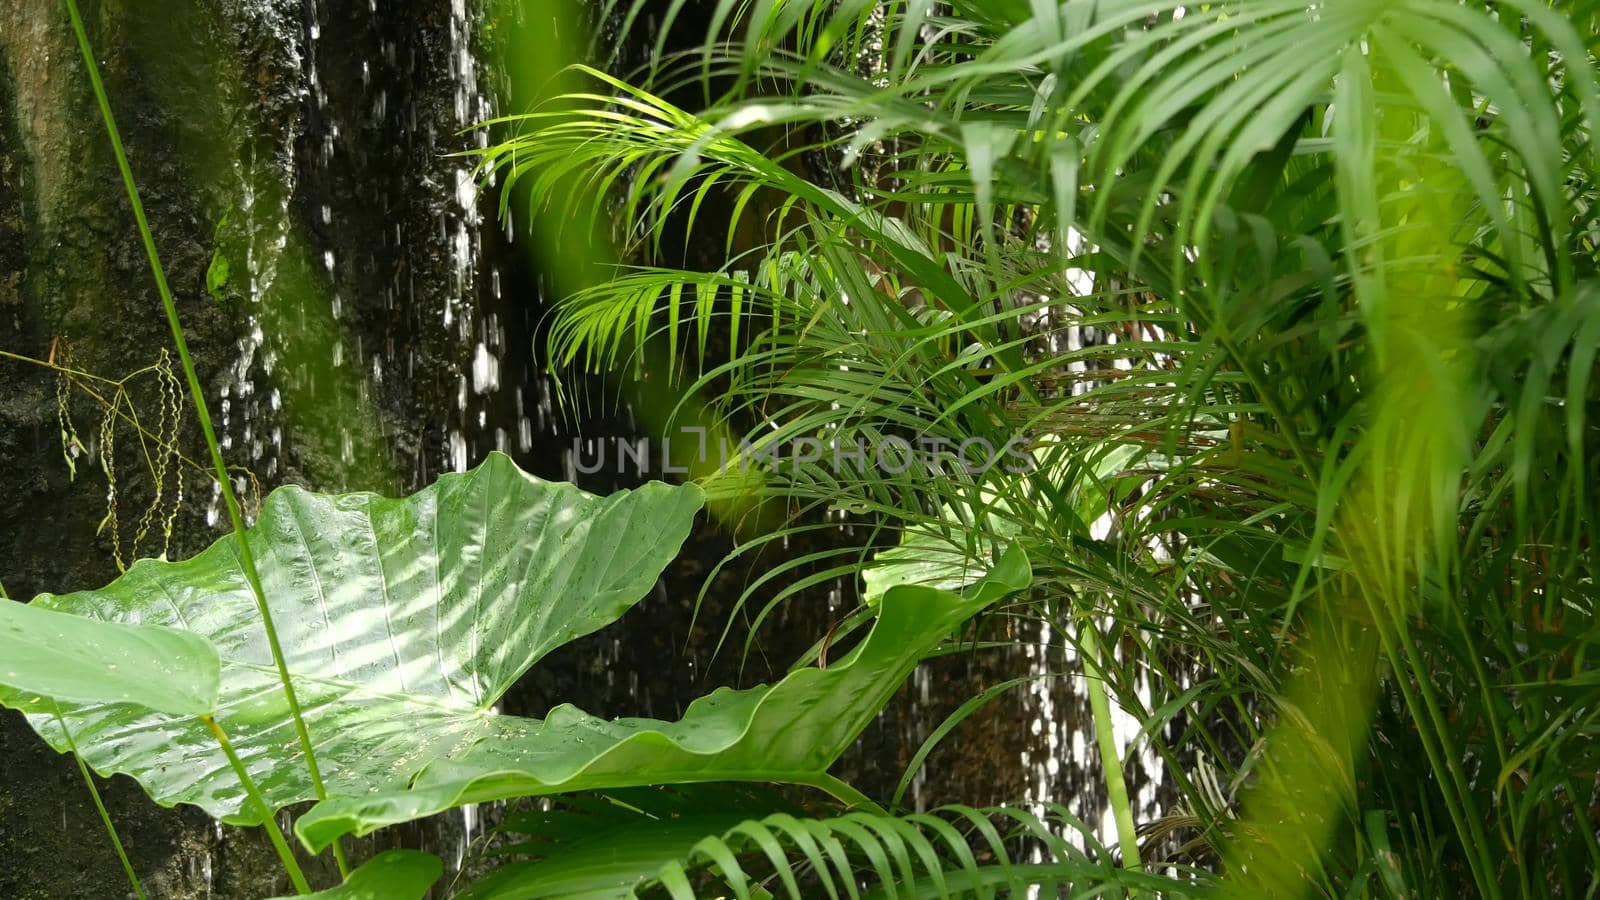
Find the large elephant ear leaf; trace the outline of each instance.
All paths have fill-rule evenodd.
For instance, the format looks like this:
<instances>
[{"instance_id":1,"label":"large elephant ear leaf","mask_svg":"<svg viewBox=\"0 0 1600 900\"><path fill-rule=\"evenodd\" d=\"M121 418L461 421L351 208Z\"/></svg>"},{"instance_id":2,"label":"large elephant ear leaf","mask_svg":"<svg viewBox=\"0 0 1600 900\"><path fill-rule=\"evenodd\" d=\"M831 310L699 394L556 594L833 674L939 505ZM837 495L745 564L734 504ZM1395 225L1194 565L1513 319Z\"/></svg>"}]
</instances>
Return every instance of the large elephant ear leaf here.
<instances>
[{"instance_id":1,"label":"large elephant ear leaf","mask_svg":"<svg viewBox=\"0 0 1600 900\"><path fill-rule=\"evenodd\" d=\"M978 580L959 593L918 585L898 585L885 592L869 634L843 658L828 665L797 668L775 684L744 690L720 689L691 703L680 720L670 722L641 718L601 719L570 706L558 706L542 721L507 716L493 717L493 731L471 746L427 766L409 787L369 795L329 798L299 818L295 830L305 845L317 851L345 833L361 834L472 802L647 784L682 784L711 781L754 781L824 785L827 770L882 710L919 662L968 619L997 600L1030 585L1031 573L1025 553L1015 544Z\"/></svg>"},{"instance_id":2,"label":"large elephant ear leaf","mask_svg":"<svg viewBox=\"0 0 1600 900\"><path fill-rule=\"evenodd\" d=\"M496 454L467 473L448 474L410 498L388 499L371 494L321 495L290 486L271 493L248 536L330 797L362 796L401 788L420 770L501 731L491 707L521 674L551 650L611 623L651 591L660 573L678 552L704 499L698 488L655 483L602 498L526 475L505 455ZM38 598L33 605L117 623L174 627L208 639L221 656L222 697L216 714L271 807L315 798L248 585L230 536L183 563L142 560L103 590ZM99 771L130 774L161 804L191 803L228 822L254 825L260 817L207 731L192 719L130 709L97 696L60 704L78 751ZM53 715L35 714L31 724L58 749L68 745Z\"/></svg>"},{"instance_id":3,"label":"large elephant ear leaf","mask_svg":"<svg viewBox=\"0 0 1600 900\"><path fill-rule=\"evenodd\" d=\"M99 621L72 614L0 599L0 705L53 716L56 704L78 702L121 706L124 717L139 717L150 711L190 717L211 713L217 706L220 687L220 664L216 650L204 638L182 631L156 626L134 626Z\"/></svg>"}]
</instances>

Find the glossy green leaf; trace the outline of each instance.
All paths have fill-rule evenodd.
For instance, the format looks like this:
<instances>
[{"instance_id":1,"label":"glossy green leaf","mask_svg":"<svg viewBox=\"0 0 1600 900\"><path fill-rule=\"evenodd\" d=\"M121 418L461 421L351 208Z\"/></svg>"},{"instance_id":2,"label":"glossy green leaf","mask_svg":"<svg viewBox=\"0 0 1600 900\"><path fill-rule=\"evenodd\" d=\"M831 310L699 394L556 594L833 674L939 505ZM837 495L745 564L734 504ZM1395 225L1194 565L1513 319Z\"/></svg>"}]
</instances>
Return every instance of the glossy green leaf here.
<instances>
[{"instance_id":1,"label":"glossy green leaf","mask_svg":"<svg viewBox=\"0 0 1600 900\"><path fill-rule=\"evenodd\" d=\"M126 721L146 715L151 710L189 718L215 710L220 688L218 652L204 638L171 628L123 625L0 599L0 705L52 717L55 703L97 703L109 705L110 714Z\"/></svg>"},{"instance_id":2,"label":"glossy green leaf","mask_svg":"<svg viewBox=\"0 0 1600 900\"><path fill-rule=\"evenodd\" d=\"M300 818L295 829L305 845L318 850L345 833L365 834L383 826L415 819L466 803L621 786L741 780L814 784L881 710L920 661L959 625L1003 596L1028 586L1031 575L1025 553L1013 546L985 577L960 594L919 586L897 586L884 596L878 617L866 639L844 658L826 668L800 668L773 685L744 690L720 689L693 702L680 720L600 719L569 705L557 706L545 720L494 717L492 735L422 770L411 789L353 798L329 798Z\"/></svg>"},{"instance_id":3,"label":"glossy green leaf","mask_svg":"<svg viewBox=\"0 0 1600 900\"><path fill-rule=\"evenodd\" d=\"M918 585L945 590L958 590L981 579L988 570L985 565L956 540L931 528L917 528L903 533L899 545L876 552L873 565L862 569L863 599L868 604L878 604L887 591L898 585Z\"/></svg>"},{"instance_id":4,"label":"glossy green leaf","mask_svg":"<svg viewBox=\"0 0 1600 900\"><path fill-rule=\"evenodd\" d=\"M683 541L703 500L697 487L656 484L603 497L528 476L503 455L495 454L472 472L446 475L416 495L396 500L363 493L324 497L292 486L271 493L249 537L330 797L378 794L402 787L420 770L507 730L492 706L519 676L549 651L609 624L648 593ZM315 798L252 599L228 537L183 563L142 560L104 590L38 598L37 605L108 620L183 628L209 639L222 657L222 697L217 716L269 803L276 807ZM68 726L84 758L99 771L131 774L160 804L192 803L233 824L260 821L211 737L193 721L162 715L130 715L125 705L62 704ZM59 749L66 741L52 717L34 715L31 724Z\"/></svg>"},{"instance_id":5,"label":"glossy green leaf","mask_svg":"<svg viewBox=\"0 0 1600 900\"><path fill-rule=\"evenodd\" d=\"M422 900L443 872L442 862L434 854L412 850L391 850L378 855L351 873L342 884L336 887L306 895L305 900Z\"/></svg>"},{"instance_id":6,"label":"glossy green leaf","mask_svg":"<svg viewBox=\"0 0 1600 900\"><path fill-rule=\"evenodd\" d=\"M990 567L983 548L969 546L965 538L973 533L972 523L982 521L981 533L1009 543L1023 531L1022 521L1041 515L1041 510L1053 510L1049 497L1041 496L1039 484L1049 484L1071 499L1080 523L1089 523L1107 511L1109 500L1106 485L1138 455L1132 448L1113 446L1087 456L1087 464L1076 455L1062 454L1056 441L1047 437L1036 441L1027 474L1012 474L997 480L994 486L979 493L979 503L964 496L958 503L942 503L940 524L922 524L903 531L898 544L874 553L872 564L861 569L864 602L875 605L889 588L906 583L957 591L983 578ZM1144 453L1146 465L1156 464Z\"/></svg>"}]
</instances>

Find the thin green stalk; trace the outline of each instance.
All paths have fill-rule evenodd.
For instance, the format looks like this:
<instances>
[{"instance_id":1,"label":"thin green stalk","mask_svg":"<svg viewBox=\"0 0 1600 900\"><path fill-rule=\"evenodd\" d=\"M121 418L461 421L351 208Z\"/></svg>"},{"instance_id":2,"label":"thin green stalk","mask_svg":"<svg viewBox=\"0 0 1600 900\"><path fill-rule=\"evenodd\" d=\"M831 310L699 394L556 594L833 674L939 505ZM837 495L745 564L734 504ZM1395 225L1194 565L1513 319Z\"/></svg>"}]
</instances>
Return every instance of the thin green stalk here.
<instances>
[{"instance_id":1,"label":"thin green stalk","mask_svg":"<svg viewBox=\"0 0 1600 900\"><path fill-rule=\"evenodd\" d=\"M889 815L886 810L857 789L840 779L827 773L822 773L818 778L805 783L827 793L848 806L878 815Z\"/></svg>"},{"instance_id":2,"label":"thin green stalk","mask_svg":"<svg viewBox=\"0 0 1600 900\"><path fill-rule=\"evenodd\" d=\"M133 889L139 900L146 900L147 896L126 852L114 824L109 815L91 775L78 750L58 706L54 710L55 718L62 731L70 752L74 759L109 838ZM9 601L9 596L4 585L0 582L0 601Z\"/></svg>"},{"instance_id":3,"label":"thin green stalk","mask_svg":"<svg viewBox=\"0 0 1600 900\"><path fill-rule=\"evenodd\" d=\"M1409 691L1405 691L1407 703L1425 747L1436 770L1449 777L1439 779L1439 789L1457 820L1456 825L1467 848L1480 889L1485 897L1496 898L1502 896L1496 876L1497 867L1490 855L1492 845L1483 830L1483 819L1476 807L1469 781L1461 762L1464 757L1453 745L1447 720L1429 681L1431 674L1422 667L1419 654L1405 622L1399 622L1396 629L1407 667L1413 672L1421 706L1428 718L1423 719ZM1452 803L1446 784L1447 780L1455 785L1457 799ZM1425 723L1432 725L1432 734Z\"/></svg>"},{"instance_id":4,"label":"thin green stalk","mask_svg":"<svg viewBox=\"0 0 1600 900\"><path fill-rule=\"evenodd\" d=\"M113 402L89 385L77 379L86 379L104 383L121 388L127 380L150 371L153 367L137 370L118 380L61 366L49 361L0 350L0 357L35 365L68 377L70 382L117 418L133 427L138 435L142 446L146 440L157 441L163 440L161 436L152 433L140 423L136 417L123 410L121 405ZM180 452L176 457L180 462L215 480L215 473Z\"/></svg>"},{"instance_id":5,"label":"thin green stalk","mask_svg":"<svg viewBox=\"0 0 1600 900\"><path fill-rule=\"evenodd\" d=\"M58 708L54 711L56 719L66 740L67 744L118 858L135 893L139 900L146 900L147 896L127 854L85 762L80 755L64 719Z\"/></svg>"},{"instance_id":6,"label":"thin green stalk","mask_svg":"<svg viewBox=\"0 0 1600 900\"><path fill-rule=\"evenodd\" d=\"M1110 805L1116 822L1119 846L1125 869L1141 868L1137 836L1121 762L1112 728L1109 701L1100 664L1100 647L1097 631L1092 623L1085 622L1079 630L1079 641L1082 648L1086 682L1096 734L1096 741Z\"/></svg>"},{"instance_id":7,"label":"thin green stalk","mask_svg":"<svg viewBox=\"0 0 1600 900\"><path fill-rule=\"evenodd\" d=\"M1430 674L1419 667L1419 657L1408 639L1408 621L1401 602L1394 598L1403 596L1403 590L1390 590L1389 584L1404 584L1404 575L1398 564L1387 563L1388 558L1400 558L1390 549L1404 546L1401 541L1384 538L1385 531L1380 528L1377 546L1371 555L1378 557L1380 564L1370 567L1382 580L1374 584L1370 578L1358 579L1359 590L1369 617L1380 626L1376 632L1391 670L1399 676L1394 679L1435 778L1439 794L1445 804L1480 895L1493 898L1501 896L1480 824L1467 796L1466 781L1448 755L1450 748L1437 746L1435 740L1446 740L1446 724L1436 708L1417 693L1418 686L1426 684ZM1404 677L1409 670L1413 678Z\"/></svg>"},{"instance_id":8,"label":"thin green stalk","mask_svg":"<svg viewBox=\"0 0 1600 900\"><path fill-rule=\"evenodd\" d=\"M274 810L268 805L237 755L225 733L212 717L202 715L201 719L215 737L248 796L259 807L268 836L298 893L302 895L311 893L310 888L276 821Z\"/></svg>"},{"instance_id":9,"label":"thin green stalk","mask_svg":"<svg viewBox=\"0 0 1600 900\"><path fill-rule=\"evenodd\" d=\"M137 224L210 455L235 538L236 550L263 625L317 798L326 800L326 792L309 735L248 542L240 509L223 459L196 370L188 350L175 304L103 84L75 0L66 0L75 33ZM348 867L340 844L335 842L333 852L341 875L348 875Z\"/></svg>"},{"instance_id":10,"label":"thin green stalk","mask_svg":"<svg viewBox=\"0 0 1600 900\"><path fill-rule=\"evenodd\" d=\"M92 380L112 385L121 385L135 375L149 371L154 367L147 367L118 380L58 365L48 360L42 360L0 349L0 358L8 359L40 366L65 375Z\"/></svg>"}]
</instances>

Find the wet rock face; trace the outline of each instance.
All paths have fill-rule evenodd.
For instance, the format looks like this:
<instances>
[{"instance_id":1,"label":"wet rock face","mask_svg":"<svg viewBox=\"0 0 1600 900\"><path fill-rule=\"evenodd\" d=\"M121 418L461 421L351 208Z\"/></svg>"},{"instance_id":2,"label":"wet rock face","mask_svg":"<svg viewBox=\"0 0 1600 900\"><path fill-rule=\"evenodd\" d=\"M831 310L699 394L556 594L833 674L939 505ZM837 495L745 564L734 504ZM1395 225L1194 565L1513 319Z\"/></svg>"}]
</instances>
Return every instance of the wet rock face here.
<instances>
[{"instance_id":1,"label":"wet rock face","mask_svg":"<svg viewBox=\"0 0 1600 900\"><path fill-rule=\"evenodd\" d=\"M432 424L453 397L461 352L436 313L407 316L400 304L424 308L475 289L475 276L456 284L446 219L465 217L442 157L458 125L453 60L471 42L460 15L403 5L338 4L335 12L312 2L179 0L155 15L143 4L83 1L81 6L193 353L231 461L250 467L264 490L291 478L333 487L388 474L387 486L408 490L440 470L444 431ZM63 5L57 0L12 0L0 28L0 350L115 379L154 364L171 339ZM116 575L102 458L112 458L125 558L142 508L155 489L131 425L118 423L109 455L101 427L106 406L41 364L0 358L0 579L14 598L98 586ZM73 764L45 748L18 716L5 712L0 727L0 898L119 897L129 891ZM260 833L217 828L201 813L156 808L131 781L104 782L104 795L148 890L160 897L257 897L290 891ZM176 519L168 554L190 555L220 535L211 486L195 466L184 465L185 504ZM148 426L163 403L158 381L145 374L126 383L126 402ZM339 370L370 373L379 356L402 359L366 395L338 396ZM193 461L206 455L185 396L179 447ZM297 372L311 354L295 350L300 319L309 321L322 368ZM220 246L233 275L212 297L205 278ZM407 841L450 855L458 838L414 831ZM115 387L79 379L109 401ZM72 449L63 450L63 410L72 435ZM303 415L285 414L286 399L300 401ZM160 552L153 537L136 552Z\"/></svg>"},{"instance_id":2,"label":"wet rock face","mask_svg":"<svg viewBox=\"0 0 1600 900\"><path fill-rule=\"evenodd\" d=\"M499 447L542 476L562 477L565 442L532 353L538 276L493 220L494 197L478 198L465 161L448 156L476 140L458 131L493 114L479 61L478 4L378 4L308 0L176 0L154 16L145 5L82 0L83 13L228 460L251 472L240 481L245 500L290 480L325 489L412 490ZM37 361L0 360L0 578L14 598L99 586L116 575L102 459L112 459L124 559L164 549L157 540L130 547L142 508L157 493L130 425L119 423L108 454L101 401L38 362L50 361L114 380L151 365L171 339L65 11L59 0L11 0L0 33L0 349ZM0 897L118 897L128 891L72 762L49 751L18 716L4 712L0 725ZM260 833L217 827L195 810L160 810L125 778L102 785L136 867L154 897L246 897L290 892ZM165 551L190 556L225 532L213 488L198 463L181 464L185 499ZM458 817L396 829L380 839L461 859L464 821ZM601 682L591 659L572 659L560 699L592 700ZM126 383L126 404L145 421L167 401L148 373ZM183 396L179 448L201 464L206 451ZM307 870L321 884L332 879L325 859ZM163 515L174 494L170 478L162 491ZM373 852L374 842L356 842L353 857ZM114 389L85 380L109 401ZM207 278L225 260L227 278Z\"/></svg>"},{"instance_id":3,"label":"wet rock face","mask_svg":"<svg viewBox=\"0 0 1600 900\"><path fill-rule=\"evenodd\" d=\"M8 3L0 33L0 349L39 359L55 358L115 378L155 362L155 350L170 339L62 4L45 0ZM115 574L108 533L99 526L106 511L107 484L97 459L101 407L80 389L68 393L67 413L83 439L74 479L63 456L56 375L43 367L7 359L0 362L0 553L0 577L14 597L103 583ZM44 747L17 715L7 712L0 719L0 869L0 897L121 897L129 891L73 764ZM163 148L171 121L140 89L140 72L119 52L114 10L85 7L94 40L113 51L102 55L107 82L119 101L125 138L138 163L150 218L163 224L158 241L172 276L204 377L210 382L222 368L216 350L229 342L226 318L196 301L193 285L206 260L192 192ZM152 891L168 897L203 896L205 877L201 864L214 835L205 817L157 809L125 778L103 784L105 796ZM198 511L179 517L175 545L193 548L205 540L208 531ZM115 454L125 470L124 497L149 489L132 452ZM129 382L129 394L144 406L148 384ZM244 841L235 855L240 861L259 854Z\"/></svg>"}]
</instances>

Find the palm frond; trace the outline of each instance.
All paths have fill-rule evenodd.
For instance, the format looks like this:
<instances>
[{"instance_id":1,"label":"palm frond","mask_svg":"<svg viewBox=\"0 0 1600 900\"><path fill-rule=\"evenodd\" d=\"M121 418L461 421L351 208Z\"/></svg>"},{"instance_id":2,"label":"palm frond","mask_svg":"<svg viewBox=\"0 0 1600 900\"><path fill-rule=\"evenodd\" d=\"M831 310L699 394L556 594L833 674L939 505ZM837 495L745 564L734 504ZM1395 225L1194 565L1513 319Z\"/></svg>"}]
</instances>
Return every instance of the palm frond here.
<instances>
[{"instance_id":1,"label":"palm frond","mask_svg":"<svg viewBox=\"0 0 1600 900\"><path fill-rule=\"evenodd\" d=\"M990 897L1094 890L1107 897L1154 890L1175 898L1204 892L1205 876L1184 870L1165 878L1121 870L1087 826L1062 809L946 807L931 813L896 816L858 812L819 818L794 810L740 818L739 807L750 802L749 794L694 786L670 791L644 790L621 796L570 798L563 809L514 816L502 830L509 836L531 838L502 848L496 855L514 858L469 887L461 896L473 900L575 896L620 898L659 892L678 898L704 896L708 890L738 897L841 898L886 897Z\"/></svg>"},{"instance_id":2,"label":"palm frond","mask_svg":"<svg viewBox=\"0 0 1600 900\"><path fill-rule=\"evenodd\" d=\"M1589 710L1600 707L1582 662L1597 627L1592 559L1596 441L1596 122L1600 122L1592 12L1579 3L1247 0L1195 5L1166 0L881 4L718 0L702 47L657 59L639 86L593 72L605 87L487 153L484 164L537 191L545 172L582 173L618 198L616 229L647 262L557 305L551 353L561 364L607 366L652 344L698 349L681 373L752 452L809 441L876 447L891 439L947 447L1025 437L1042 459L1030 472L972 471L949 451L900 470L761 456L760 495L794 523L749 541L745 553L848 518L872 536L770 571L737 604L761 603L759 622L802 589L872 564L870 550L896 538L931 578L979 565L997 538L1026 545L1039 579L1028 614L1053 626L1052 662L1063 672L1109 647L1103 682L1161 761L1209 851L1232 846L1235 871L1276 853L1288 878L1333 892L1411 888L1580 895L1600 854L1592 826L1596 808ZM728 227L728 260L709 273L658 264L667 230ZM1266 801L1277 770L1316 779L1317 812ZM1255 841L1314 828L1335 837L1305 849ZM1350 690L1349 703L1320 708L1303 693L1323 684ZM1531 858L1561 860L1547 876L1530 875ZM704 97L694 113L664 98Z\"/></svg>"}]
</instances>

